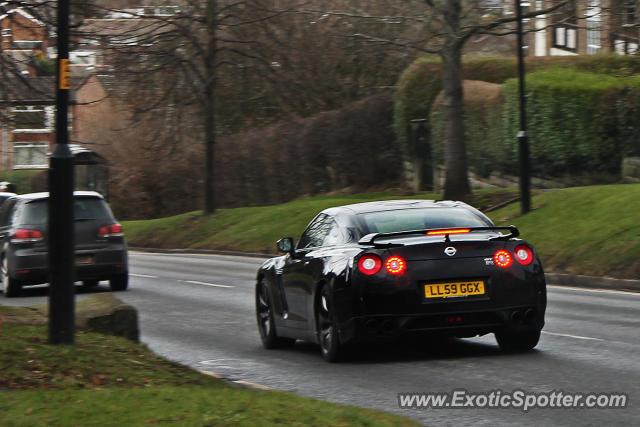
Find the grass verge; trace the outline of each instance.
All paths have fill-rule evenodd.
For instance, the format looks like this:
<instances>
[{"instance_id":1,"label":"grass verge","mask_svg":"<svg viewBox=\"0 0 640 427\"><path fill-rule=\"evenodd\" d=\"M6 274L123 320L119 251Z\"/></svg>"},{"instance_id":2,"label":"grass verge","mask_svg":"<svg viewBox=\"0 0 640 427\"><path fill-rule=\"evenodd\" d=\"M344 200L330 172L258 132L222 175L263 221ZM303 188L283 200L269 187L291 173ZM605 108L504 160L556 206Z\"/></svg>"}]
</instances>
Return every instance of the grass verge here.
<instances>
[{"instance_id":1,"label":"grass verge","mask_svg":"<svg viewBox=\"0 0 640 427\"><path fill-rule=\"evenodd\" d=\"M385 426L398 425L414 426L418 424L404 418L371 410L327 403L282 392L263 392L241 388L156 356L143 345L118 337L78 331L75 346L52 346L46 343L46 331L45 326L14 323L20 316L22 310L27 318L31 315L27 309L0 306L0 315L5 320L0 327L0 414L0 426L140 425L172 422L188 426L223 425L347 425Z\"/></svg>"},{"instance_id":2,"label":"grass verge","mask_svg":"<svg viewBox=\"0 0 640 427\"><path fill-rule=\"evenodd\" d=\"M532 200L533 211L525 216L519 214L520 205L516 202L488 214L497 224L516 224L525 238L535 246L542 259L547 271L600 276L605 275L622 278L640 278L640 184L613 185L570 188L535 194ZM371 193L365 194L315 197L302 199L275 206L223 209L211 216L203 216L197 211L169 218L124 222L129 245L144 247L212 249L275 253L275 241L282 236L298 237L315 214L328 207L358 202L399 198L440 198L432 193L411 196L389 193ZM485 210L517 196L517 190L478 190L469 202L480 209Z\"/></svg>"}]
</instances>

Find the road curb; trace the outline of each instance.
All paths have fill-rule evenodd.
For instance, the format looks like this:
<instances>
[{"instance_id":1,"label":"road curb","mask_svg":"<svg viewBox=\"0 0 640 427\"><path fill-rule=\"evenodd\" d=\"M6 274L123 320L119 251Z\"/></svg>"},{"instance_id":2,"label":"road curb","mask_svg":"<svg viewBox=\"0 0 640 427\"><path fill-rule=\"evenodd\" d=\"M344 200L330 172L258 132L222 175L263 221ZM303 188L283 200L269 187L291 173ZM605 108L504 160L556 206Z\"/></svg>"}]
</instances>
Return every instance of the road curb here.
<instances>
[{"instance_id":1,"label":"road curb","mask_svg":"<svg viewBox=\"0 0 640 427\"><path fill-rule=\"evenodd\" d=\"M267 259L278 255L276 254L271 254L251 253L235 251L213 250L189 249L167 249L155 248L133 247L129 247L129 250L136 251L154 253L179 254L197 254L220 255L244 257L259 258Z\"/></svg>"},{"instance_id":2,"label":"road curb","mask_svg":"<svg viewBox=\"0 0 640 427\"><path fill-rule=\"evenodd\" d=\"M211 371L203 370L198 370L199 373L221 380L234 385L255 390L264 391L273 391L274 389L270 387L263 385L242 380L232 380Z\"/></svg>"},{"instance_id":3,"label":"road curb","mask_svg":"<svg viewBox=\"0 0 640 427\"><path fill-rule=\"evenodd\" d=\"M640 292L640 280L626 279L619 279L608 277L600 277L554 273L546 273L545 275L547 283L551 285L558 285L562 286L595 289L602 289Z\"/></svg>"},{"instance_id":4,"label":"road curb","mask_svg":"<svg viewBox=\"0 0 640 427\"><path fill-rule=\"evenodd\" d=\"M620 279L609 277L574 275L550 272L545 274L546 280L549 285L554 285L592 289L601 289L640 292L640 280L628 279ZM130 250L154 253L181 254L203 254L233 256L267 259L276 256L276 254L270 254L250 253L235 251L213 250L187 249L171 249L131 247Z\"/></svg>"}]
</instances>

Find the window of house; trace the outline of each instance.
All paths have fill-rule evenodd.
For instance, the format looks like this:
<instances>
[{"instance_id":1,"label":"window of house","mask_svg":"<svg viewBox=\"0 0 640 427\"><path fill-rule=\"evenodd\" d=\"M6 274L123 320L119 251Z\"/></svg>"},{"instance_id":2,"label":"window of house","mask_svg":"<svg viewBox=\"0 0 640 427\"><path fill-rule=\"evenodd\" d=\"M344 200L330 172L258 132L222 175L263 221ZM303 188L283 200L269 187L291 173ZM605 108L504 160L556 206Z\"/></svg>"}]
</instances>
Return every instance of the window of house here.
<instances>
[{"instance_id":1,"label":"window of house","mask_svg":"<svg viewBox=\"0 0 640 427\"><path fill-rule=\"evenodd\" d=\"M575 1L571 1L558 13L555 14L553 18L554 25L553 34L553 47L573 51L577 51L577 32L578 28L577 23L577 11Z\"/></svg>"},{"instance_id":2,"label":"window of house","mask_svg":"<svg viewBox=\"0 0 640 427\"><path fill-rule=\"evenodd\" d=\"M48 167L47 155L47 151L49 147L48 143L44 141L39 141L37 142L14 142L14 169L23 169L46 168Z\"/></svg>"},{"instance_id":3,"label":"window of house","mask_svg":"<svg viewBox=\"0 0 640 427\"><path fill-rule=\"evenodd\" d=\"M586 22L587 54L598 54L601 50L601 15L600 0L591 0L588 5L586 12Z\"/></svg>"},{"instance_id":4,"label":"window of house","mask_svg":"<svg viewBox=\"0 0 640 427\"><path fill-rule=\"evenodd\" d=\"M14 132L41 131L49 131L51 127L50 124L50 116L44 107L30 106L24 106L22 107L15 107L12 109L13 117L13 124Z\"/></svg>"},{"instance_id":5,"label":"window of house","mask_svg":"<svg viewBox=\"0 0 640 427\"><path fill-rule=\"evenodd\" d=\"M74 51L70 53L70 59L73 64L86 65L96 65L96 51L77 50L79 51Z\"/></svg>"},{"instance_id":6,"label":"window of house","mask_svg":"<svg viewBox=\"0 0 640 427\"><path fill-rule=\"evenodd\" d=\"M636 20L636 15L637 11L636 2L634 1L625 1L624 8L623 24L634 24Z\"/></svg>"},{"instance_id":7,"label":"window of house","mask_svg":"<svg viewBox=\"0 0 640 427\"><path fill-rule=\"evenodd\" d=\"M2 37L11 37L12 33L10 28L4 28L6 29L2 29L1 32Z\"/></svg>"}]
</instances>

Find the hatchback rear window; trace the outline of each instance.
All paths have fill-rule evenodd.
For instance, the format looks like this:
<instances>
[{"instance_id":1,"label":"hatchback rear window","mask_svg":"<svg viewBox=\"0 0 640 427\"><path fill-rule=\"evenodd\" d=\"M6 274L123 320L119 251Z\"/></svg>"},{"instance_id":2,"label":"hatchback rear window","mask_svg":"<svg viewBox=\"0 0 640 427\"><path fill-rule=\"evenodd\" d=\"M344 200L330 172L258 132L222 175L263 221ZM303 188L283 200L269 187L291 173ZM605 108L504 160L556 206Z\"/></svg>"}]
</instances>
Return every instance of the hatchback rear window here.
<instances>
[{"instance_id":1,"label":"hatchback rear window","mask_svg":"<svg viewBox=\"0 0 640 427\"><path fill-rule=\"evenodd\" d=\"M101 199L93 197L76 197L74 200L74 210L75 220L94 220L111 219L112 215L105 202ZM48 220L48 200L37 200L26 204L22 213L20 223L25 224L46 224Z\"/></svg>"}]
</instances>

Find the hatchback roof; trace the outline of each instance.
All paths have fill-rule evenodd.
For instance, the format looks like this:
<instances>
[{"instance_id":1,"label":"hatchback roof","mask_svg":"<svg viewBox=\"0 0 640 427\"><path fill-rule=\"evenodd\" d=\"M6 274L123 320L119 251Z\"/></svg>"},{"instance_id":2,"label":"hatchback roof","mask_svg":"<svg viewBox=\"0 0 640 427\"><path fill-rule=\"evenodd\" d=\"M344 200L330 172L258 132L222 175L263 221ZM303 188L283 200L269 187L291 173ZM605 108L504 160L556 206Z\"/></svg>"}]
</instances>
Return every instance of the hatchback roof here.
<instances>
[{"instance_id":1,"label":"hatchback roof","mask_svg":"<svg viewBox=\"0 0 640 427\"><path fill-rule=\"evenodd\" d=\"M391 200L367 202L345 205L327 209L323 212L333 214L340 212L346 212L351 214L355 214L393 210L441 207L463 207L470 208L470 206L463 202L446 200L406 199L402 200Z\"/></svg>"},{"instance_id":2,"label":"hatchback roof","mask_svg":"<svg viewBox=\"0 0 640 427\"><path fill-rule=\"evenodd\" d=\"M49 192L39 192L37 193L29 193L17 195L15 197L22 200L30 200L47 199L49 196ZM74 196L87 197L95 197L103 199L103 197L100 193L93 191L74 191Z\"/></svg>"}]
</instances>

